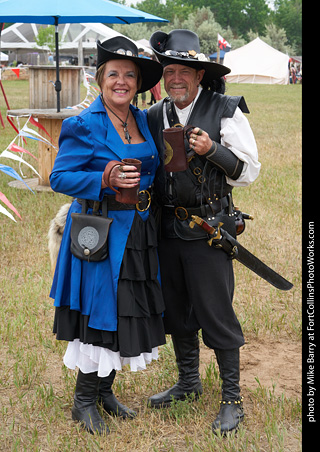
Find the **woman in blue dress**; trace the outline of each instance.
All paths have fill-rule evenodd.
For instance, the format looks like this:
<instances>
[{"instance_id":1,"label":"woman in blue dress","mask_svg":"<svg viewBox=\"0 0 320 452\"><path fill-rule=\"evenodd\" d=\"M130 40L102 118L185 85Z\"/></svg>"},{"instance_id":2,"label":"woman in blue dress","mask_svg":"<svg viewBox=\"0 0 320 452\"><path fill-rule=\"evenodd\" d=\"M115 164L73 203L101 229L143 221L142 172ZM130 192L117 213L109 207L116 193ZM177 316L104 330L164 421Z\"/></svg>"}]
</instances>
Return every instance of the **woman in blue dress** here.
<instances>
[{"instance_id":1,"label":"woman in blue dress","mask_svg":"<svg viewBox=\"0 0 320 452\"><path fill-rule=\"evenodd\" d=\"M59 149L50 178L51 189L75 198L69 210L59 253L50 295L54 300L55 309L54 330L57 339L69 341L63 363L71 369L79 368L72 410L72 418L80 422L90 432L106 433L109 429L97 410L98 401L108 413L124 417L134 417L136 413L123 405L115 398L111 388L117 370L128 363L133 371L144 369L151 360L157 358L157 347L165 343L165 337L162 319L164 307L159 280L156 228L154 218L147 200L159 162L158 154L147 124L146 113L130 104L135 94L147 91L159 81L162 75L162 67L158 62L138 57L138 48L125 37L115 37L97 45L97 68L96 79L102 94L86 109L77 116L66 119L63 123L59 140ZM108 236L109 257L101 262L90 262L75 257L70 250L71 213L81 213L83 201L87 200L88 214L92 213L93 206L99 205L100 211L107 200L108 216L113 219ZM139 204L123 204L115 199L114 188L119 189L138 187L140 183L140 200ZM142 161L141 172L133 164L117 165L123 158L134 158Z\"/></svg>"}]
</instances>

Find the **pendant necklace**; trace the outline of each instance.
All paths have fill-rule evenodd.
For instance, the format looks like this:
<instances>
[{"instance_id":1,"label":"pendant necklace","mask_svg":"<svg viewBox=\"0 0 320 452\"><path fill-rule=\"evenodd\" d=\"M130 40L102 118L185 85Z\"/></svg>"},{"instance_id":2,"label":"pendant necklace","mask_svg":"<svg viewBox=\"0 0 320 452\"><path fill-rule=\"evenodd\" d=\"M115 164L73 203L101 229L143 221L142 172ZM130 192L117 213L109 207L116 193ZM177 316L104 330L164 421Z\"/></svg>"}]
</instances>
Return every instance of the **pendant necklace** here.
<instances>
[{"instance_id":1,"label":"pendant necklace","mask_svg":"<svg viewBox=\"0 0 320 452\"><path fill-rule=\"evenodd\" d=\"M128 110L128 113L126 118L124 122L106 103L102 95L103 94L100 94L101 100L105 107L114 115L118 118L121 123L122 124L125 136L125 139L129 142L127 143L131 144L131 140L132 138L129 133L127 121L129 116L130 111L130 107Z\"/></svg>"}]
</instances>

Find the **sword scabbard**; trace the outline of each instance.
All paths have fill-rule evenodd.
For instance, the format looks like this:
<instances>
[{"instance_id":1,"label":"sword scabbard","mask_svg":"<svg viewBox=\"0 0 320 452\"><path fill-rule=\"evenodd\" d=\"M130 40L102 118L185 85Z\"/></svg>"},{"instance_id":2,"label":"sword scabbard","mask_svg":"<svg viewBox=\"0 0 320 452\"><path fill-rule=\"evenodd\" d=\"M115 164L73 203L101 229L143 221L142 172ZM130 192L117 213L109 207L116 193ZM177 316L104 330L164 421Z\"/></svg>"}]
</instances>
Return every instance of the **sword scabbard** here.
<instances>
[{"instance_id":1,"label":"sword scabbard","mask_svg":"<svg viewBox=\"0 0 320 452\"><path fill-rule=\"evenodd\" d=\"M247 267L252 271L272 285L281 290L290 290L293 286L292 284L261 261L255 256L247 250L233 237L226 231L221 228L224 223L220 223L216 228L209 225L206 221L201 218L196 216L192 216L193 228L196 223L198 225L211 236L209 241L209 245L213 245L217 248L221 248L228 254L231 259L235 258L241 263Z\"/></svg>"}]
</instances>

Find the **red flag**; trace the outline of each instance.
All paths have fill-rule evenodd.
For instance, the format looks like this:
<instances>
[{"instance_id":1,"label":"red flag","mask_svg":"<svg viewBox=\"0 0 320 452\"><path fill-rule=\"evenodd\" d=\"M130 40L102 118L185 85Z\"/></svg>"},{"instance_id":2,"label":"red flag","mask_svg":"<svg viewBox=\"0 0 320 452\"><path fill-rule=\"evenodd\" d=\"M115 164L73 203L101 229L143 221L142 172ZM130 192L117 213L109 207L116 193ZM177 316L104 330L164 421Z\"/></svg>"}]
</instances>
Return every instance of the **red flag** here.
<instances>
[{"instance_id":1,"label":"red flag","mask_svg":"<svg viewBox=\"0 0 320 452\"><path fill-rule=\"evenodd\" d=\"M12 205L5 195L1 192L0 193L0 200L6 204L11 210L17 214L20 219L21 219L21 217L19 213L16 208Z\"/></svg>"},{"instance_id":2,"label":"red flag","mask_svg":"<svg viewBox=\"0 0 320 452\"><path fill-rule=\"evenodd\" d=\"M30 115L30 120L29 118L30 123L39 128L47 134L47 135L51 140L53 142L52 138L47 131L43 125L41 124L31 116Z\"/></svg>"},{"instance_id":3,"label":"red flag","mask_svg":"<svg viewBox=\"0 0 320 452\"><path fill-rule=\"evenodd\" d=\"M219 33L218 35L218 48L219 46L220 50L224 50L226 52L230 51L231 47L231 46Z\"/></svg>"},{"instance_id":4,"label":"red flag","mask_svg":"<svg viewBox=\"0 0 320 452\"><path fill-rule=\"evenodd\" d=\"M19 146L13 143L7 148L10 150L16 152L21 152L26 153L30 155L35 159L38 160L38 158L34 156L31 152L26 149Z\"/></svg>"},{"instance_id":5,"label":"red flag","mask_svg":"<svg viewBox=\"0 0 320 452\"><path fill-rule=\"evenodd\" d=\"M11 68L11 69L17 76L18 79L20 74L20 69L18 68Z\"/></svg>"}]
</instances>

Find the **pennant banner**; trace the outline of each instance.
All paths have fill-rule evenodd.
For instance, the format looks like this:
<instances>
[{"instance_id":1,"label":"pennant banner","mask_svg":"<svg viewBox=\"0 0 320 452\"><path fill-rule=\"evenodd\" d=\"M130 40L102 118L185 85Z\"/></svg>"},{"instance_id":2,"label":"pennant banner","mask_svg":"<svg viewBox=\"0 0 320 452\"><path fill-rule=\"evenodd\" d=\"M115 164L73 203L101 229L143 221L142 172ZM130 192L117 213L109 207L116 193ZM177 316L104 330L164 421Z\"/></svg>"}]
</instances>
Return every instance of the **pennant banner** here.
<instances>
[{"instance_id":1,"label":"pennant banner","mask_svg":"<svg viewBox=\"0 0 320 452\"><path fill-rule=\"evenodd\" d=\"M28 186L18 173L12 168L8 166L0 164L0 171L1 171L10 176L24 183L29 190L34 193L32 189Z\"/></svg>"},{"instance_id":2,"label":"pennant banner","mask_svg":"<svg viewBox=\"0 0 320 452\"><path fill-rule=\"evenodd\" d=\"M0 213L2 213L9 217L11 219L15 222L17 221L15 219L9 211L2 206L0 204Z\"/></svg>"},{"instance_id":3,"label":"pennant banner","mask_svg":"<svg viewBox=\"0 0 320 452\"><path fill-rule=\"evenodd\" d=\"M10 202L5 195L1 192L0 193L0 200L6 204L13 212L17 214L20 219L21 219L21 217L19 213L16 209Z\"/></svg>"},{"instance_id":4,"label":"pennant banner","mask_svg":"<svg viewBox=\"0 0 320 452\"><path fill-rule=\"evenodd\" d=\"M20 69L18 68L11 68L11 69L16 75L18 79L20 74Z\"/></svg>"},{"instance_id":5,"label":"pennant banner","mask_svg":"<svg viewBox=\"0 0 320 452\"><path fill-rule=\"evenodd\" d=\"M31 115L29 119L29 120L31 124L39 128L46 133L46 134L50 139L53 143L53 139L52 138L47 131L43 125L38 122L38 120L34 119Z\"/></svg>"},{"instance_id":6,"label":"pennant banner","mask_svg":"<svg viewBox=\"0 0 320 452\"><path fill-rule=\"evenodd\" d=\"M32 170L33 171L40 177L41 177L40 175L34 167L20 157L6 150L0 154L0 157L10 158L10 159L18 161L25 164L25 165L29 166Z\"/></svg>"},{"instance_id":7,"label":"pennant banner","mask_svg":"<svg viewBox=\"0 0 320 452\"><path fill-rule=\"evenodd\" d=\"M48 144L53 147L56 148L52 143L38 133L32 129L31 129L25 124L21 130L20 129L19 135L22 136L39 141L41 141Z\"/></svg>"},{"instance_id":8,"label":"pennant banner","mask_svg":"<svg viewBox=\"0 0 320 452\"><path fill-rule=\"evenodd\" d=\"M33 157L34 159L38 160L38 158L34 156L31 152L26 149L19 146L13 143L11 143L8 147L8 149L15 152L19 152L26 153Z\"/></svg>"}]
</instances>

